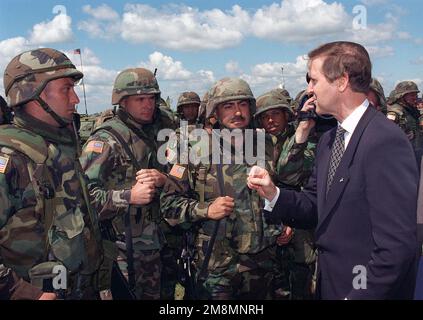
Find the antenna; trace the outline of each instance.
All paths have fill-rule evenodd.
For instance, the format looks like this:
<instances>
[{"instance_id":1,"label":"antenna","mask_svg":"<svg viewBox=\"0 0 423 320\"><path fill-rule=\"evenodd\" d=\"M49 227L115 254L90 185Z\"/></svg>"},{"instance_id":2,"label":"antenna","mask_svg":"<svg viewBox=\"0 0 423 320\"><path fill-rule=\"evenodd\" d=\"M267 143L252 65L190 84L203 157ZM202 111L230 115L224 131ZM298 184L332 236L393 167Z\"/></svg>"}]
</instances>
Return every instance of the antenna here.
<instances>
[{"instance_id":1,"label":"antenna","mask_svg":"<svg viewBox=\"0 0 423 320\"><path fill-rule=\"evenodd\" d=\"M281 86L280 84L281 89L285 89L285 84L284 73L284 69L282 65L281 69L282 81Z\"/></svg>"},{"instance_id":2,"label":"antenna","mask_svg":"<svg viewBox=\"0 0 423 320\"><path fill-rule=\"evenodd\" d=\"M81 80L81 82L83 90L84 101L85 107L85 114L88 116L87 102L86 97L86 93L84 79L83 77ZM83 69L82 54L81 49L76 49L72 52L75 54L78 54L80 57L81 71L83 74Z\"/></svg>"}]
</instances>

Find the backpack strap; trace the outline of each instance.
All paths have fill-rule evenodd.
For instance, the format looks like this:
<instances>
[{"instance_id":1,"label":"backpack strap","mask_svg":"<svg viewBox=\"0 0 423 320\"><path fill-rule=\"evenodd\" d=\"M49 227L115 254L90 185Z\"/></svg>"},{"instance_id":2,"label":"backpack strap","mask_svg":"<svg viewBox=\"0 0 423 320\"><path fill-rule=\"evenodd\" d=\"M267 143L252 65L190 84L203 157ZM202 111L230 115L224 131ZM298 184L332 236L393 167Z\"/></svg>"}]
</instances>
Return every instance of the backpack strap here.
<instances>
[{"instance_id":1,"label":"backpack strap","mask_svg":"<svg viewBox=\"0 0 423 320\"><path fill-rule=\"evenodd\" d=\"M111 134L120 144L123 148L131 160L132 163L136 170L137 171L141 169L141 166L131 149L129 148L128 141L116 130L111 126L103 126L96 129L93 133L93 134L97 132L97 131L104 130Z\"/></svg>"},{"instance_id":2,"label":"backpack strap","mask_svg":"<svg viewBox=\"0 0 423 320\"><path fill-rule=\"evenodd\" d=\"M43 212L44 224L46 234L45 241L45 258L47 258L49 249L48 232L52 225L54 218L55 192L51 175L47 168L46 163L48 156L48 147L46 142L41 136L22 128L18 128L12 125L0 126L0 144L17 152L28 158L27 167L29 178L33 186L37 202L42 205L41 210Z\"/></svg>"}]
</instances>

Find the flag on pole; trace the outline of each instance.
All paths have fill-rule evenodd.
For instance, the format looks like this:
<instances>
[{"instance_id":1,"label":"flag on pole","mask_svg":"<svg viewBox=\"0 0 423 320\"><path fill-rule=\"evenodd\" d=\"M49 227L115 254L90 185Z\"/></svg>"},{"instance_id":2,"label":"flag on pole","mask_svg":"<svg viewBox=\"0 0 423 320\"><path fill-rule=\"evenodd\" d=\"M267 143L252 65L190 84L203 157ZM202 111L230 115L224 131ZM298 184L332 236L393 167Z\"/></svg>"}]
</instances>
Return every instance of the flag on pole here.
<instances>
[{"instance_id":1,"label":"flag on pole","mask_svg":"<svg viewBox=\"0 0 423 320\"><path fill-rule=\"evenodd\" d=\"M78 48L79 49L75 49L73 52L73 54L81 54L81 50Z\"/></svg>"}]
</instances>

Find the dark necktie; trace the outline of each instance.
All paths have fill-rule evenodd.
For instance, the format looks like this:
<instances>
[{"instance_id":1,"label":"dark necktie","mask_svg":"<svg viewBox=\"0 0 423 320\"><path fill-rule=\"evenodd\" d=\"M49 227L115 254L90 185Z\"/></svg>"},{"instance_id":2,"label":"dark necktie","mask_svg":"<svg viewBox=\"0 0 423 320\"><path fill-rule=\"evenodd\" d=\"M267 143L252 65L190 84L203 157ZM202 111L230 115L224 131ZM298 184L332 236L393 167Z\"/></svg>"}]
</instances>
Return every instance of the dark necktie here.
<instances>
[{"instance_id":1,"label":"dark necktie","mask_svg":"<svg viewBox=\"0 0 423 320\"><path fill-rule=\"evenodd\" d=\"M330 188L337 168L340 162L345 150L345 149L344 135L346 131L347 130L343 129L339 124L337 128L335 140L332 147L332 151L330 161L328 174L327 181L327 185L326 194L328 193Z\"/></svg>"}]
</instances>

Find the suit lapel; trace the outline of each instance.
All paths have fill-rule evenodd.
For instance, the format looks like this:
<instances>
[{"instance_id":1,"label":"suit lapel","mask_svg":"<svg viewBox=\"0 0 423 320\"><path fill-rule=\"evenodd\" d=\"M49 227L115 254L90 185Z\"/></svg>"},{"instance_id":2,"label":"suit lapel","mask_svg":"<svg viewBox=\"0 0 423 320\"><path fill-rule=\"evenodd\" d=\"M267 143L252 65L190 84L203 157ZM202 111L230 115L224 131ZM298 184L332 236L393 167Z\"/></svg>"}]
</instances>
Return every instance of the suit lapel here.
<instances>
[{"instance_id":1,"label":"suit lapel","mask_svg":"<svg viewBox=\"0 0 423 320\"><path fill-rule=\"evenodd\" d=\"M339 165L335 173L330 191L328 193L326 199L326 190L327 173L328 169L324 170L326 174L323 178L324 184L319 190L324 190L320 195L323 199L323 208L319 215L319 221L316 230L321 226L332 210L338 200L341 196L349 180L350 175L349 170L350 165L353 159L359 143L365 129L370 121L378 112L371 106L369 106L363 115L355 129ZM329 158L331 153L329 150ZM324 167L328 167L327 163ZM327 160L329 163L330 159Z\"/></svg>"}]
</instances>

